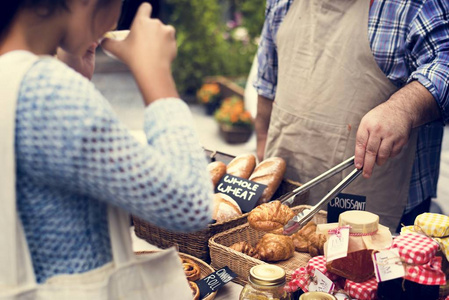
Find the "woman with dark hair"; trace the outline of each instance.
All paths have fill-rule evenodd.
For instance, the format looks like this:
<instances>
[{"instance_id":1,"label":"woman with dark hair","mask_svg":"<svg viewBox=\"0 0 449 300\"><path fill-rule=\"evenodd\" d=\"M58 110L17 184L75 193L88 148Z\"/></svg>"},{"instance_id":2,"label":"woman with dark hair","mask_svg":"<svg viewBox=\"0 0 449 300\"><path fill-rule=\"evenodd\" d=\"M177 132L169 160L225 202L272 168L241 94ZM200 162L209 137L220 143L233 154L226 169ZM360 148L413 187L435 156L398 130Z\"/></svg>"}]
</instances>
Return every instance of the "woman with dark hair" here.
<instances>
[{"instance_id":1,"label":"woman with dark hair","mask_svg":"<svg viewBox=\"0 0 449 300\"><path fill-rule=\"evenodd\" d=\"M206 160L193 127L191 114L184 102L180 100L169 67L177 52L173 29L150 17L151 7L148 3L140 6L127 38L122 41L104 39L101 46L127 64L134 76L146 105L144 128L148 143L141 146L118 120L108 103L87 79L53 57L58 47L70 55L80 57L95 48L106 32L116 26L121 8L121 0L24 0L2 2L0 10L0 98L2 102L0 113L0 240L0 299L179 299L191 299L191 294L176 252L170 249L145 259L138 259L132 254L128 212L168 230L190 232L204 228L210 222L212 189L206 168Z\"/></svg>"}]
</instances>

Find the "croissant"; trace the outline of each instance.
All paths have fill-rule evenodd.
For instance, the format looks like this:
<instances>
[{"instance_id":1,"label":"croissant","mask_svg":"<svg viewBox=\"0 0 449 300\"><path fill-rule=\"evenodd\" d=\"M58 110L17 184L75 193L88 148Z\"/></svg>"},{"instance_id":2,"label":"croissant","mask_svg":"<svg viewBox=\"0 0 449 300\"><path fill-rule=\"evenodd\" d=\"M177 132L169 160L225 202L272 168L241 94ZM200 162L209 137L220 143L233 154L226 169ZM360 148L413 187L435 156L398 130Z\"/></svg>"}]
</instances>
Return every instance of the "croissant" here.
<instances>
[{"instance_id":1,"label":"croissant","mask_svg":"<svg viewBox=\"0 0 449 300\"><path fill-rule=\"evenodd\" d=\"M310 221L303 227L297 232L291 235L291 237L293 241L295 246L295 250L301 252L309 252L309 240L311 236L315 234L317 225L312 221Z\"/></svg>"},{"instance_id":2,"label":"croissant","mask_svg":"<svg viewBox=\"0 0 449 300\"><path fill-rule=\"evenodd\" d=\"M317 225L312 221L310 221L302 228L296 233L290 236L292 239L295 246L295 250L301 252L309 252L312 257L324 254L324 244L326 241L325 235L320 234L316 233Z\"/></svg>"},{"instance_id":3,"label":"croissant","mask_svg":"<svg viewBox=\"0 0 449 300\"><path fill-rule=\"evenodd\" d=\"M313 257L324 254L324 243L325 243L327 239L326 239L325 235L316 233L309 238L308 243L308 249L307 249L311 256Z\"/></svg>"},{"instance_id":4,"label":"croissant","mask_svg":"<svg viewBox=\"0 0 449 300\"><path fill-rule=\"evenodd\" d=\"M248 218L249 225L254 229L266 232L272 232L276 230L282 230L283 226L291 219L296 215L288 206L282 204L277 200L271 202L262 204L256 207L249 213Z\"/></svg>"},{"instance_id":5,"label":"croissant","mask_svg":"<svg viewBox=\"0 0 449 300\"><path fill-rule=\"evenodd\" d=\"M305 238L306 239L310 239L310 237L316 233L316 230L317 226L315 222L311 221L310 220L307 224L296 233L297 234Z\"/></svg>"},{"instance_id":6,"label":"croissant","mask_svg":"<svg viewBox=\"0 0 449 300\"><path fill-rule=\"evenodd\" d=\"M242 253L247 255L258 259L259 257L258 253L257 253L255 248L245 241L241 241L243 242L237 242L230 246L230 248L234 250Z\"/></svg>"},{"instance_id":7,"label":"croissant","mask_svg":"<svg viewBox=\"0 0 449 300\"><path fill-rule=\"evenodd\" d=\"M294 253L294 247L292 239L288 236L278 235L270 233L266 233L259 241L256 247L256 250L261 260L269 262L274 261L286 260L292 257Z\"/></svg>"},{"instance_id":8,"label":"croissant","mask_svg":"<svg viewBox=\"0 0 449 300\"><path fill-rule=\"evenodd\" d=\"M291 236L292 240L296 251L303 252L308 252L309 243L308 240L297 233L296 233L292 235Z\"/></svg>"}]
</instances>

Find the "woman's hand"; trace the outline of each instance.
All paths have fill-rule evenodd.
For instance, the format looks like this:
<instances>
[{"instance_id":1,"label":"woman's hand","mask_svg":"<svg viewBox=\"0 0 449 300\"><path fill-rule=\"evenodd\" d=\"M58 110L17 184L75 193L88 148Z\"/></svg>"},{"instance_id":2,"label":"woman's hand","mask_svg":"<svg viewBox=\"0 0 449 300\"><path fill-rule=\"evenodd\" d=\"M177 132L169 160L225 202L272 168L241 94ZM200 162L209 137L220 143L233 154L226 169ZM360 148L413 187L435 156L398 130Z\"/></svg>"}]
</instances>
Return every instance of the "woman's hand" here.
<instances>
[{"instance_id":1,"label":"woman's hand","mask_svg":"<svg viewBox=\"0 0 449 300\"><path fill-rule=\"evenodd\" d=\"M98 45L97 43L93 43L87 50L85 54L81 57L69 53L60 48L57 49L57 58L90 80L93 75L95 67L95 51Z\"/></svg>"},{"instance_id":2,"label":"woman's hand","mask_svg":"<svg viewBox=\"0 0 449 300\"><path fill-rule=\"evenodd\" d=\"M171 64L177 53L177 48L175 36L175 30L172 26L163 24L157 19L151 19L151 6L147 3L143 3L139 8L134 19L129 35L122 41L105 38L102 43L102 47L128 65L134 76L144 97L145 102L148 104L160 98L175 97L179 97L171 74Z\"/></svg>"}]
</instances>

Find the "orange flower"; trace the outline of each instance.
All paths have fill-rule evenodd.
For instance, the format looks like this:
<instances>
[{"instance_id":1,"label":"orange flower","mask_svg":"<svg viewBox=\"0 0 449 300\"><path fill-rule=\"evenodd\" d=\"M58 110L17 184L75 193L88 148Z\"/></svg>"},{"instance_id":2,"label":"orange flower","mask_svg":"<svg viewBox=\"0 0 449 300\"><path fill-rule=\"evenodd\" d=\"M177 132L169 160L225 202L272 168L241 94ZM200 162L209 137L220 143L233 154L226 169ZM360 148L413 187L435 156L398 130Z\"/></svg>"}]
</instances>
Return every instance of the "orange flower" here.
<instances>
[{"instance_id":1,"label":"orange flower","mask_svg":"<svg viewBox=\"0 0 449 300\"><path fill-rule=\"evenodd\" d=\"M253 120L249 111L245 110L243 100L236 96L224 99L220 108L216 111L215 116L216 120L220 123L237 126L253 126Z\"/></svg>"},{"instance_id":2,"label":"orange flower","mask_svg":"<svg viewBox=\"0 0 449 300\"><path fill-rule=\"evenodd\" d=\"M197 97L200 102L206 104L211 102L215 102L220 101L220 88L218 84L214 83L207 83L209 84L204 84L197 92Z\"/></svg>"}]
</instances>

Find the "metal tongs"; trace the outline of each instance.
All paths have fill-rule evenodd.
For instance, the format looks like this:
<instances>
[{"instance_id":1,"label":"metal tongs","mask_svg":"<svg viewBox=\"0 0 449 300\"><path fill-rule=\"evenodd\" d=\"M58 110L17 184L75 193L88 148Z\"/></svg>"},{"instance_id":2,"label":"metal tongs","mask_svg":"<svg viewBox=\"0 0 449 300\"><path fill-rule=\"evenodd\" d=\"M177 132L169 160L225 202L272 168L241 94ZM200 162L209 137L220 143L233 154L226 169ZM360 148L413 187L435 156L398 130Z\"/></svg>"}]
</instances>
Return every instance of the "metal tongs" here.
<instances>
[{"instance_id":1,"label":"metal tongs","mask_svg":"<svg viewBox=\"0 0 449 300\"><path fill-rule=\"evenodd\" d=\"M326 195L314 206L299 213L290 220L284 227L284 234L290 235L296 232L309 222L318 211L338 194L362 173L362 169L355 169L340 182ZM278 199L282 203L288 205L292 204L295 196L299 195L304 193L316 185L320 183L354 164L354 155L352 157L346 160L325 172L299 187Z\"/></svg>"}]
</instances>

